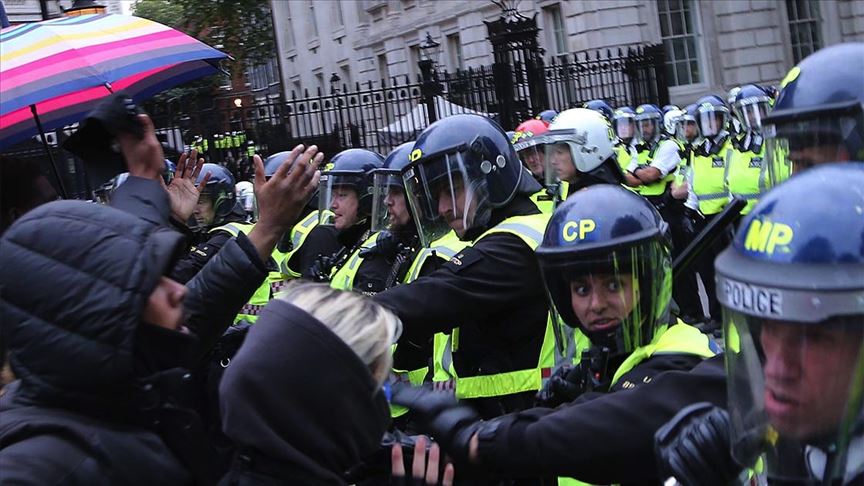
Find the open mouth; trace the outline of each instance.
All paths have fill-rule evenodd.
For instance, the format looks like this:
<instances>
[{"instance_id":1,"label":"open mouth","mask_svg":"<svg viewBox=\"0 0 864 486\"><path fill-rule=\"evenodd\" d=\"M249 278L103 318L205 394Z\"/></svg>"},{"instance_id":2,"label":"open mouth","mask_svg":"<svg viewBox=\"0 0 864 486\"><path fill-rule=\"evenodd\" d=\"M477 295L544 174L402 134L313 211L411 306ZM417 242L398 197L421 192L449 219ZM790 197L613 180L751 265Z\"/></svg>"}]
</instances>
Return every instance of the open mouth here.
<instances>
[{"instance_id":1,"label":"open mouth","mask_svg":"<svg viewBox=\"0 0 864 486\"><path fill-rule=\"evenodd\" d=\"M777 417L788 416L792 414L800 405L799 401L793 397L793 396L782 391L766 387L765 394L765 408L769 415Z\"/></svg>"},{"instance_id":2,"label":"open mouth","mask_svg":"<svg viewBox=\"0 0 864 486\"><path fill-rule=\"evenodd\" d=\"M618 326L620 322L619 319L613 318L602 318L594 320L590 324L590 328L595 331L607 330Z\"/></svg>"}]
</instances>

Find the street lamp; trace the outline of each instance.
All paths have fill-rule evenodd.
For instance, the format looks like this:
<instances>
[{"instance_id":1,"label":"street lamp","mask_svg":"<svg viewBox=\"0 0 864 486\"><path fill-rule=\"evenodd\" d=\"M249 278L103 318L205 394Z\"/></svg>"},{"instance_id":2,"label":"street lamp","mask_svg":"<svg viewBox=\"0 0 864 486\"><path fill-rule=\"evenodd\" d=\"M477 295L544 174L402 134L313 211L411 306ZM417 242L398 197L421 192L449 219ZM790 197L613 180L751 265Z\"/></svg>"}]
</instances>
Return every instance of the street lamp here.
<instances>
[{"instance_id":1,"label":"street lamp","mask_svg":"<svg viewBox=\"0 0 864 486\"><path fill-rule=\"evenodd\" d=\"M425 40L419 45L421 62L428 61L435 65L437 65L441 50L440 47L440 43L436 42L427 30Z\"/></svg>"},{"instance_id":2,"label":"street lamp","mask_svg":"<svg viewBox=\"0 0 864 486\"><path fill-rule=\"evenodd\" d=\"M234 104L236 108L241 108L242 106L242 99L240 98L235 98L233 101Z\"/></svg>"},{"instance_id":3,"label":"street lamp","mask_svg":"<svg viewBox=\"0 0 864 486\"><path fill-rule=\"evenodd\" d=\"M342 105L341 99L334 99L339 128L338 135L341 145L344 138L344 122L341 109ZM329 80L331 88L331 95L339 94L339 83L341 80L337 73L333 72Z\"/></svg>"}]
</instances>

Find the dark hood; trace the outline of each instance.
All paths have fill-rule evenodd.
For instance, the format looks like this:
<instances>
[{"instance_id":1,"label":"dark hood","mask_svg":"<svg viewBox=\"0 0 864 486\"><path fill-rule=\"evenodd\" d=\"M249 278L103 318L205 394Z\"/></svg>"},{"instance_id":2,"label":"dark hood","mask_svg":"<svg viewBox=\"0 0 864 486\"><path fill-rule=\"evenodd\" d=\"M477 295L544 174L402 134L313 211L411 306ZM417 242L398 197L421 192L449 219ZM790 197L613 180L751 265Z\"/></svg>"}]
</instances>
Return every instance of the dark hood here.
<instances>
[{"instance_id":1,"label":"dark hood","mask_svg":"<svg viewBox=\"0 0 864 486\"><path fill-rule=\"evenodd\" d=\"M149 296L161 277L182 248L182 236L117 209L79 201L57 201L39 207L28 213L11 227L0 241L0 318L4 340L8 345L13 372L22 380L22 391L39 402L67 401L73 396L107 395L113 389L128 384L141 369L137 354L140 317Z\"/></svg>"},{"instance_id":2,"label":"dark hood","mask_svg":"<svg viewBox=\"0 0 864 486\"><path fill-rule=\"evenodd\" d=\"M316 482L324 484L341 483L345 472L376 451L389 421L389 409L382 393L367 368L347 345L323 324L302 310L285 302L276 300L267 305L225 373L220 388L220 405L224 432L242 449L251 450L285 466L285 475L317 478Z\"/></svg>"}]
</instances>

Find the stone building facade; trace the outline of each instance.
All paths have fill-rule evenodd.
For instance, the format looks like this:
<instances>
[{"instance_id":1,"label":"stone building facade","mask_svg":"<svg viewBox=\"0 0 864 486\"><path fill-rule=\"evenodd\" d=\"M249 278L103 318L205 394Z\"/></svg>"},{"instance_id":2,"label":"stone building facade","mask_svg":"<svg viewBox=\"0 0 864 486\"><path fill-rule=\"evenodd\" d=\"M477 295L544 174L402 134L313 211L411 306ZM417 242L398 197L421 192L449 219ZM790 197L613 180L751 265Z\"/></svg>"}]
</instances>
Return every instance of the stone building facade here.
<instances>
[{"instance_id":1,"label":"stone building facade","mask_svg":"<svg viewBox=\"0 0 864 486\"><path fill-rule=\"evenodd\" d=\"M864 41L864 0L521 0L517 8L524 16L536 15L546 59L562 54L661 43L666 47L668 80L672 102L686 104L708 92L724 92L732 86L750 82L776 84L795 63L814 49L841 42ZM501 9L487 0L271 0L279 59L286 96L329 92L334 72L340 84L371 81L377 86L381 78L409 75L412 80L416 77L420 46L427 32L441 45L438 64L449 71L492 64L492 52L483 21L496 20Z\"/></svg>"}]
</instances>

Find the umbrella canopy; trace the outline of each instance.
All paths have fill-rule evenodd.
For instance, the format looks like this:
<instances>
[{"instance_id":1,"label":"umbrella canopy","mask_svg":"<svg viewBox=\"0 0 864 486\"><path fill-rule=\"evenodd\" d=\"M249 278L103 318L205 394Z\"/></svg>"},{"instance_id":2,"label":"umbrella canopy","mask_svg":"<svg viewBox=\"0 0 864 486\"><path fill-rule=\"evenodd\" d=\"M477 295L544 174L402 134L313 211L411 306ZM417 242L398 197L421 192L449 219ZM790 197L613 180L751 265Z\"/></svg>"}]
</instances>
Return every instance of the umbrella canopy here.
<instances>
[{"instance_id":1,"label":"umbrella canopy","mask_svg":"<svg viewBox=\"0 0 864 486\"><path fill-rule=\"evenodd\" d=\"M0 31L0 149L10 146L38 133L31 105L35 107L44 129L50 131L79 121L103 97L115 91L125 91L137 102L185 82L218 72L218 63L227 55L183 33L153 21L131 16L100 14L63 18L6 28Z\"/></svg>"}]
</instances>

